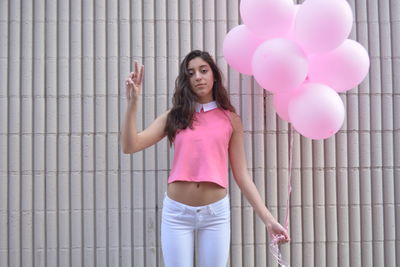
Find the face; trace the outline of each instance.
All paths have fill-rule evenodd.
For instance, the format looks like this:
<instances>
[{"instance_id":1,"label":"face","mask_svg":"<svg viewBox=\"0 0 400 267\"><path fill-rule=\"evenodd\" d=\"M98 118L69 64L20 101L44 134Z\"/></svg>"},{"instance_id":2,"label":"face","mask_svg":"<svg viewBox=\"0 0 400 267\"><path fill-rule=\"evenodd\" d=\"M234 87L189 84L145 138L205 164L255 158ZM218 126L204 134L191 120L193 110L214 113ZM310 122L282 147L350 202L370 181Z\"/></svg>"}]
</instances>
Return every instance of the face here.
<instances>
[{"instance_id":1,"label":"face","mask_svg":"<svg viewBox=\"0 0 400 267\"><path fill-rule=\"evenodd\" d=\"M213 101L213 94L212 90L213 90L214 79L212 70L208 63L201 58L197 57L188 62L188 70L190 83L192 91L196 94L198 98L198 102L202 103L206 103L212 101Z\"/></svg>"}]
</instances>

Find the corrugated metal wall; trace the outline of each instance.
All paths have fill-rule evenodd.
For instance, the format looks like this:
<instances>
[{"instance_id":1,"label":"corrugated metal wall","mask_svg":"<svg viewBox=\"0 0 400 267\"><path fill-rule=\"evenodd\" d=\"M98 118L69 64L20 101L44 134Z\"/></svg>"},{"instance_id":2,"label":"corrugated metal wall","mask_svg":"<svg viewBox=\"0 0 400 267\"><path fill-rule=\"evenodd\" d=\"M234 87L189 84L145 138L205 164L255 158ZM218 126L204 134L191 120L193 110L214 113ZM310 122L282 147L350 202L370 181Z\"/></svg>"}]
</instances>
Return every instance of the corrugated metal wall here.
<instances>
[{"instance_id":1,"label":"corrugated metal wall","mask_svg":"<svg viewBox=\"0 0 400 267\"><path fill-rule=\"evenodd\" d=\"M172 156L166 140L144 151L131 156L122 154L119 145L119 131L126 107L122 83L137 59L147 67L138 124L140 130L169 107L180 60L191 49L204 49L213 54L225 74L232 100L244 123L246 148L249 170L270 209L283 222L286 209L290 127L277 117L272 107L271 95L266 93L250 78L229 69L222 55L223 38L227 31L239 23L239 0L82 0L0 0L0 266L162 266L160 243L160 213ZM346 123L337 135L325 141L311 141L294 133L293 168L293 188L290 225L291 245L282 247L284 254L293 266L332 266L394 267L400 265L400 34L400 0L349 0L356 18L351 36L368 48L371 59L371 69L368 77L359 87L341 95L347 109ZM269 254L265 228L231 179L232 235L230 266L278 266Z\"/></svg>"}]
</instances>

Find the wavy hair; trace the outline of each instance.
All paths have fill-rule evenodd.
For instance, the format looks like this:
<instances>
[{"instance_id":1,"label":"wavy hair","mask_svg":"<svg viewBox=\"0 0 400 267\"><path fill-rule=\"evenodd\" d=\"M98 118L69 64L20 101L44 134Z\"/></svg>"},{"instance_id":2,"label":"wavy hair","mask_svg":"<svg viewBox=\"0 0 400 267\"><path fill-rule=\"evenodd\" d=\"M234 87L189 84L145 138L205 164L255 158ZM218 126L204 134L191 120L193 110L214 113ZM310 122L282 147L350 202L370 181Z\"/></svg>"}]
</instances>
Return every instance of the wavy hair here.
<instances>
[{"instance_id":1,"label":"wavy hair","mask_svg":"<svg viewBox=\"0 0 400 267\"><path fill-rule=\"evenodd\" d=\"M214 82L212 90L213 94L213 98L216 102L219 108L235 112L235 109L231 103L226 89L222 82L222 75L220 70L208 52L197 50L193 50L183 60L180 65L178 76L175 81L175 90L172 101L173 106L168 115L165 128L165 132L166 132L171 145L173 142L178 131L187 128L192 128L195 110L195 104L197 100L197 96L192 90L190 86L190 77L188 71L188 64L193 59L199 57L209 64L213 73Z\"/></svg>"}]
</instances>

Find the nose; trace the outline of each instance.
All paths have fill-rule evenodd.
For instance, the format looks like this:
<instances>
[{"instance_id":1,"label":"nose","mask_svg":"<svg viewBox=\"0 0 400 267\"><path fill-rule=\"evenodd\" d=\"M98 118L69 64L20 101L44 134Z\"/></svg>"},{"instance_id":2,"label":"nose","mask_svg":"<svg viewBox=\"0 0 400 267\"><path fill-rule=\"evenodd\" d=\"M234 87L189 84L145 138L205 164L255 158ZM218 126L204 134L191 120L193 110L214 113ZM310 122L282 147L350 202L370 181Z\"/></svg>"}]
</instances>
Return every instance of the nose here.
<instances>
[{"instance_id":1,"label":"nose","mask_svg":"<svg viewBox=\"0 0 400 267\"><path fill-rule=\"evenodd\" d=\"M196 80L200 80L201 78L201 73L199 72L195 72L195 78Z\"/></svg>"}]
</instances>

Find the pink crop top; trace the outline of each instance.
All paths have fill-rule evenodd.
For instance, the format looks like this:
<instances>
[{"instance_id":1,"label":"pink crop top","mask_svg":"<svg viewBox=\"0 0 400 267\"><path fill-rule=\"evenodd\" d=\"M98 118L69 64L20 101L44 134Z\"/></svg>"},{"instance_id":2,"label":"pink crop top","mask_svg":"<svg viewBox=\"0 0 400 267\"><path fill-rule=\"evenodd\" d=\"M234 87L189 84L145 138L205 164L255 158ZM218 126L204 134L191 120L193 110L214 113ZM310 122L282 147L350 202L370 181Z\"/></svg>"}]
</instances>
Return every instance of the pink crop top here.
<instances>
[{"instance_id":1,"label":"pink crop top","mask_svg":"<svg viewBox=\"0 0 400 267\"><path fill-rule=\"evenodd\" d=\"M193 124L193 129L188 128L177 132L174 142L174 156L172 169L167 183L177 181L208 182L215 183L225 188L228 188L228 148L231 135L233 131L230 119L230 111L217 108L215 101L203 105L197 104L198 111L202 105L204 109L199 112L195 112Z\"/></svg>"}]
</instances>

